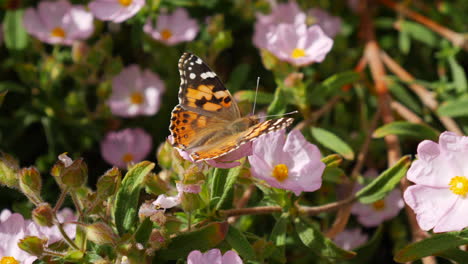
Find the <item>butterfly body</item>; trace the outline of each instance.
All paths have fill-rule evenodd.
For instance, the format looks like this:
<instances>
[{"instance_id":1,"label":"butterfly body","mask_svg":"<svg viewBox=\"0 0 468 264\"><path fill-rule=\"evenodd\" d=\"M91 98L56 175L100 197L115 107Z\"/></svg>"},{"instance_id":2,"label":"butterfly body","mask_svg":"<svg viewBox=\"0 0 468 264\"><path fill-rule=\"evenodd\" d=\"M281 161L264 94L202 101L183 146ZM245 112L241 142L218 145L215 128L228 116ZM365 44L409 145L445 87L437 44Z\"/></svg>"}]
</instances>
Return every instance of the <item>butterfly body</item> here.
<instances>
[{"instance_id":1,"label":"butterfly body","mask_svg":"<svg viewBox=\"0 0 468 264\"><path fill-rule=\"evenodd\" d=\"M258 116L241 116L240 111L232 96L212 70L198 57L189 53L184 53L181 57L178 65L181 78L181 83L179 93L179 103L172 112L170 128L174 147L190 152L191 157L195 161L214 159L225 155L237 149L241 146L263 135L289 126L292 122L293 118L281 118L259 122Z\"/></svg>"}]
</instances>

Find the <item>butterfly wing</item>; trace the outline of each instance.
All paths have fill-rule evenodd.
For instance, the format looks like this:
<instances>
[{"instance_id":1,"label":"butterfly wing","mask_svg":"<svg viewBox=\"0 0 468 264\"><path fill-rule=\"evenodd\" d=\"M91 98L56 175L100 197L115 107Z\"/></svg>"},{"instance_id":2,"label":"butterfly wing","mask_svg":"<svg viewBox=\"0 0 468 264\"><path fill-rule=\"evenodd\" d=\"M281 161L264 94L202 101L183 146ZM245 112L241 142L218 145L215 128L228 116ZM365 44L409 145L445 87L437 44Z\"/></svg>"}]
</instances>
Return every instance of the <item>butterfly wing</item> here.
<instances>
[{"instance_id":1,"label":"butterfly wing","mask_svg":"<svg viewBox=\"0 0 468 264\"><path fill-rule=\"evenodd\" d=\"M198 147L193 149L191 156L194 160L194 161L198 161L214 159L225 155L237 149L241 146L256 139L257 138L272 132L280 130L285 128L292 124L293 118L282 117L284 118L268 120L257 124L240 133L232 135L226 137L221 140L213 142L209 144Z\"/></svg>"},{"instance_id":2,"label":"butterfly wing","mask_svg":"<svg viewBox=\"0 0 468 264\"><path fill-rule=\"evenodd\" d=\"M229 92L218 77L209 67L209 66L198 57L190 53L184 53L179 60L178 66L181 78L181 82L179 92L179 104L174 108L171 118L170 130L174 140L174 146L184 150L198 147L206 143L209 137L228 126L229 123L241 117L239 109L236 103Z\"/></svg>"}]
</instances>

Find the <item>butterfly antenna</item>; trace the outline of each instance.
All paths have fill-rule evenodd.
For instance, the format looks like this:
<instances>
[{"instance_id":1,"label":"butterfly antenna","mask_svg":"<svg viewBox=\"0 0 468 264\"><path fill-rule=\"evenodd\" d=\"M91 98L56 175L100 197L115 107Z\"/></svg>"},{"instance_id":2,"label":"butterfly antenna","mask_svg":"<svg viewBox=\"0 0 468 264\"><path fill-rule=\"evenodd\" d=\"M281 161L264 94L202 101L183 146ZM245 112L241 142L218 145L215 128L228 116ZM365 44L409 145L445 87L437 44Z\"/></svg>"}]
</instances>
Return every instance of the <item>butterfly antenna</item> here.
<instances>
[{"instance_id":1,"label":"butterfly antenna","mask_svg":"<svg viewBox=\"0 0 468 264\"><path fill-rule=\"evenodd\" d=\"M253 107L252 114L253 115L255 114L255 110L257 97L258 92L259 84L260 77L257 77L257 81L255 94Z\"/></svg>"},{"instance_id":2,"label":"butterfly antenna","mask_svg":"<svg viewBox=\"0 0 468 264\"><path fill-rule=\"evenodd\" d=\"M299 111L296 110L294 111L282 114L270 115L262 116L258 118L270 117L279 116L283 116L295 114L299 112Z\"/></svg>"}]
</instances>

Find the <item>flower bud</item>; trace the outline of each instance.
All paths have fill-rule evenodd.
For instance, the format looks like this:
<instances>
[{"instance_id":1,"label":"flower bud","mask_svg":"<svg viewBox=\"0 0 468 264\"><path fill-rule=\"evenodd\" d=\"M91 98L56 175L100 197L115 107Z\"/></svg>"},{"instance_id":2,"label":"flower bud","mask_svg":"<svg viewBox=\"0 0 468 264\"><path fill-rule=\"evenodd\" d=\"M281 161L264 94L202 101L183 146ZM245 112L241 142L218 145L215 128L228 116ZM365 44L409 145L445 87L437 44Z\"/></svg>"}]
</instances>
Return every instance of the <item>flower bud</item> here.
<instances>
[{"instance_id":1,"label":"flower bud","mask_svg":"<svg viewBox=\"0 0 468 264\"><path fill-rule=\"evenodd\" d=\"M205 176L201 171L198 166L192 166L192 167L186 170L184 174L183 183L185 185L197 184L198 185L205 180L206 177Z\"/></svg>"},{"instance_id":2,"label":"flower bud","mask_svg":"<svg viewBox=\"0 0 468 264\"><path fill-rule=\"evenodd\" d=\"M76 188L80 187L86 182L88 173L87 166L85 162L84 162L82 158L75 160L71 165L63 168L60 175L61 180L63 184L70 188Z\"/></svg>"},{"instance_id":3,"label":"flower bud","mask_svg":"<svg viewBox=\"0 0 468 264\"><path fill-rule=\"evenodd\" d=\"M195 210L199 208L202 203L201 199L199 195L200 194L190 193L183 193L181 196L181 205L182 209L186 212L192 212Z\"/></svg>"},{"instance_id":4,"label":"flower bud","mask_svg":"<svg viewBox=\"0 0 468 264\"><path fill-rule=\"evenodd\" d=\"M99 245L110 244L115 245L117 241L118 238L113 229L106 224L102 222L99 222L86 226L86 233L89 240Z\"/></svg>"},{"instance_id":5,"label":"flower bud","mask_svg":"<svg viewBox=\"0 0 468 264\"><path fill-rule=\"evenodd\" d=\"M120 184L121 180L121 174L118 168L117 167L113 167L113 168L105 172L105 174L99 178L98 182L97 183L97 194L100 199L105 199L112 195L116 193L117 189Z\"/></svg>"},{"instance_id":6,"label":"flower bud","mask_svg":"<svg viewBox=\"0 0 468 264\"><path fill-rule=\"evenodd\" d=\"M89 49L88 45L84 42L79 41L75 41L72 46L72 58L74 62L78 62L82 61L84 57L86 57L89 51Z\"/></svg>"},{"instance_id":7,"label":"flower bud","mask_svg":"<svg viewBox=\"0 0 468 264\"><path fill-rule=\"evenodd\" d=\"M38 237L34 236L29 236L20 240L18 244L19 247L23 250L32 255L40 257L43 255L45 244L46 246L47 240L48 239L42 239Z\"/></svg>"},{"instance_id":8,"label":"flower bud","mask_svg":"<svg viewBox=\"0 0 468 264\"><path fill-rule=\"evenodd\" d=\"M29 198L38 198L40 195L40 193L42 185L42 180L39 171L34 167L30 167L28 168L24 168L20 170L19 175L19 180L20 190Z\"/></svg>"},{"instance_id":9,"label":"flower bud","mask_svg":"<svg viewBox=\"0 0 468 264\"><path fill-rule=\"evenodd\" d=\"M10 188L18 187L18 178L17 174L19 170L19 165L17 160L16 160L11 156L5 153L1 153L0 160L0 184L5 185Z\"/></svg>"},{"instance_id":10,"label":"flower bud","mask_svg":"<svg viewBox=\"0 0 468 264\"><path fill-rule=\"evenodd\" d=\"M161 234L161 231L157 229L153 229L150 236L149 240L149 244L150 244L152 249L154 250L158 250L165 245L166 239L166 238L162 232Z\"/></svg>"},{"instance_id":11,"label":"flower bud","mask_svg":"<svg viewBox=\"0 0 468 264\"><path fill-rule=\"evenodd\" d=\"M33 220L39 225L42 226L46 226L51 227L53 224L54 215L53 210L50 205L51 204L46 203L42 203L44 204L41 204L33 210L32 215Z\"/></svg>"},{"instance_id":12,"label":"flower bud","mask_svg":"<svg viewBox=\"0 0 468 264\"><path fill-rule=\"evenodd\" d=\"M168 173L168 171L164 170L159 173L160 174L153 173L149 173L145 179L145 191L151 194L158 195L166 193L168 190L168 185L160 176L166 174L164 173Z\"/></svg>"},{"instance_id":13,"label":"flower bud","mask_svg":"<svg viewBox=\"0 0 468 264\"><path fill-rule=\"evenodd\" d=\"M172 165L172 159L173 161L172 154L173 148L168 141L166 141L158 147L157 154L158 165L162 168L165 169L171 169Z\"/></svg>"}]
</instances>

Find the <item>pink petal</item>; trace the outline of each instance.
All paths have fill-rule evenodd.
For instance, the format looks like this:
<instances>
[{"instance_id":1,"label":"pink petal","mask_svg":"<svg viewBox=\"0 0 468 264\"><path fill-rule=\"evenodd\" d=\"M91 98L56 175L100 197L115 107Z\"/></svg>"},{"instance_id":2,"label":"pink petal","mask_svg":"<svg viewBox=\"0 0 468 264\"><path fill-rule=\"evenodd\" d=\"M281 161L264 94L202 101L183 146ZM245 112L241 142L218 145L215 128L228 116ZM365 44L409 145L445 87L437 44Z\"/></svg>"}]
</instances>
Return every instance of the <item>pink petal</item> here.
<instances>
[{"instance_id":1,"label":"pink petal","mask_svg":"<svg viewBox=\"0 0 468 264\"><path fill-rule=\"evenodd\" d=\"M243 264L243 262L239 256L235 251L230 250L225 253L222 258L222 264Z\"/></svg>"},{"instance_id":2,"label":"pink petal","mask_svg":"<svg viewBox=\"0 0 468 264\"><path fill-rule=\"evenodd\" d=\"M419 226L424 230L430 230L440 222L442 217L444 217L452 208L457 200L458 196L454 194L447 188L434 188L421 185L415 185L407 188L404 194L404 201L412 208L416 215Z\"/></svg>"},{"instance_id":3,"label":"pink petal","mask_svg":"<svg viewBox=\"0 0 468 264\"><path fill-rule=\"evenodd\" d=\"M458 196L458 198L454 205L440 220L435 226L433 230L435 232L459 231L463 229L468 226L468 202L466 198Z\"/></svg>"}]
</instances>

